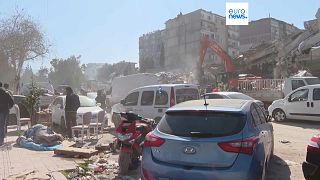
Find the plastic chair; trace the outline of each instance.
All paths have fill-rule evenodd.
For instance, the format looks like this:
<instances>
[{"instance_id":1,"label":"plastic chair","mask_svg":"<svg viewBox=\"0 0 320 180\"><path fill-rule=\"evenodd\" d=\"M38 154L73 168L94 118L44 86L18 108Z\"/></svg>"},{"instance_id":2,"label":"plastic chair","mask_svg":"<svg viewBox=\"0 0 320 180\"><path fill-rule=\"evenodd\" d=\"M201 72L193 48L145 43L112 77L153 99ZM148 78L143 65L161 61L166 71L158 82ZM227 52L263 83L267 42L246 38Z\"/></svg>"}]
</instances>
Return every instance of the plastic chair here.
<instances>
[{"instance_id":1,"label":"plastic chair","mask_svg":"<svg viewBox=\"0 0 320 180\"><path fill-rule=\"evenodd\" d=\"M87 112L82 115L82 124L80 125L74 126L70 129L72 129L72 137L74 137L75 131L80 131L81 133L82 141L83 143L84 137L84 133L85 131L88 139L90 136L90 128L89 126L91 122L92 117L92 113L91 112Z\"/></svg>"},{"instance_id":2,"label":"plastic chair","mask_svg":"<svg viewBox=\"0 0 320 180\"><path fill-rule=\"evenodd\" d=\"M20 110L18 105L16 103L13 107L17 117L17 130L20 131L21 129L21 123L26 123L28 124L28 128L32 127L31 126L31 118L20 118Z\"/></svg>"},{"instance_id":3,"label":"plastic chair","mask_svg":"<svg viewBox=\"0 0 320 180\"><path fill-rule=\"evenodd\" d=\"M97 116L98 122L94 122L90 123L90 129L93 129L94 131L94 136L98 137L97 138L98 140L99 132L99 128L101 132L102 131L104 127L105 119L105 113L106 115L105 111L99 111Z\"/></svg>"}]
</instances>

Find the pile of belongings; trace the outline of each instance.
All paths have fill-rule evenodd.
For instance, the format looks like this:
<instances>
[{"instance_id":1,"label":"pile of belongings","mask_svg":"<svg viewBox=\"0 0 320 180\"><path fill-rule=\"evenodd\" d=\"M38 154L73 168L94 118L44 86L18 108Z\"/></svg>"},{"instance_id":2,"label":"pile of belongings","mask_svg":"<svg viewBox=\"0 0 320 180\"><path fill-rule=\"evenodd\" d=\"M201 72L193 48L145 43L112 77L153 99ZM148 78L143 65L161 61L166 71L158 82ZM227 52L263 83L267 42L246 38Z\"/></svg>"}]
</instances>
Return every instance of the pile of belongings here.
<instances>
[{"instance_id":1,"label":"pile of belongings","mask_svg":"<svg viewBox=\"0 0 320 180\"><path fill-rule=\"evenodd\" d=\"M61 147L61 144L64 139L62 135L56 133L46 126L45 126L41 124L36 124L30 128L25 132L23 136L20 136L17 140L17 144L18 144L23 147L38 151L52 151L57 149Z\"/></svg>"}]
</instances>

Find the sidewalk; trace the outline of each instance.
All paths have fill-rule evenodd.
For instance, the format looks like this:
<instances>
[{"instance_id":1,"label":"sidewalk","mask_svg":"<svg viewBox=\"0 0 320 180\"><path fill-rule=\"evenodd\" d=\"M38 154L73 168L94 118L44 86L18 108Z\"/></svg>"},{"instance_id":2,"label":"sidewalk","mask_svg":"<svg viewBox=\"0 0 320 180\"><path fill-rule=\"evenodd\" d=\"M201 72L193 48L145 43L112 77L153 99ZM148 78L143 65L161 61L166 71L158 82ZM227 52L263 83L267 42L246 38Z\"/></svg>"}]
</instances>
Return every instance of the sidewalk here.
<instances>
[{"instance_id":1,"label":"sidewalk","mask_svg":"<svg viewBox=\"0 0 320 180\"><path fill-rule=\"evenodd\" d=\"M76 167L76 162L79 162L79 160L68 158L55 157L53 151L35 151L19 147L15 145L15 142L18 137L17 134L16 129L8 129L8 136L6 140L7 146L0 148L0 179L2 179L12 175L20 174L24 172L32 171L34 170L43 173L49 173L56 172L61 170L72 169Z\"/></svg>"}]
</instances>

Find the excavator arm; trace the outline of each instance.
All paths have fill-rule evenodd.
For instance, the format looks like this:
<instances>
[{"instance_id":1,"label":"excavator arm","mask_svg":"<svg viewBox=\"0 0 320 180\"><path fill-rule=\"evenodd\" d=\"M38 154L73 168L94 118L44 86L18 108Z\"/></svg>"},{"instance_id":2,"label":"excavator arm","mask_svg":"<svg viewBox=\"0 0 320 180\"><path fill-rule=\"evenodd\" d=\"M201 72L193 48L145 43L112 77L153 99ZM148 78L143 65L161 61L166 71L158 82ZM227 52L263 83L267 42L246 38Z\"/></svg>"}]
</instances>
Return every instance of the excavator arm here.
<instances>
[{"instance_id":1,"label":"excavator arm","mask_svg":"<svg viewBox=\"0 0 320 180\"><path fill-rule=\"evenodd\" d=\"M204 35L201 41L201 47L199 56L200 58L199 63L200 61L200 68L203 68L204 59L208 48L209 48L212 50L224 61L225 65L225 70L228 74L229 73L233 72L233 66L231 57L215 42L214 41L210 42L208 36L209 35Z\"/></svg>"},{"instance_id":2,"label":"excavator arm","mask_svg":"<svg viewBox=\"0 0 320 180\"><path fill-rule=\"evenodd\" d=\"M229 88L233 89L234 88L237 86L237 81L236 79L232 79L233 73L233 66L231 57L215 42L214 41L210 42L208 36L209 35L204 35L201 41L201 48L199 54L199 65L198 65L200 69L199 70L199 80L200 84L203 84L204 82L204 78L203 80L204 74L204 67L203 69L204 59L208 48L210 48L212 50L224 61L225 65L225 70L227 75L228 83Z\"/></svg>"}]
</instances>

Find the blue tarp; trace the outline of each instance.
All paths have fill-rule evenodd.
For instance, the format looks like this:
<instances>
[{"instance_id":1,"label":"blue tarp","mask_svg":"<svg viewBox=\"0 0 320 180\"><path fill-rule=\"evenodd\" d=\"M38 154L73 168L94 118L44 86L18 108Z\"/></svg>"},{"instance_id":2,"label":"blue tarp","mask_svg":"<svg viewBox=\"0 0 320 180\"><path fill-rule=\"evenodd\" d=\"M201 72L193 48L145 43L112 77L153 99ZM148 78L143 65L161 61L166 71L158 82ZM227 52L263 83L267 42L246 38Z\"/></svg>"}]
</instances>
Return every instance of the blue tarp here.
<instances>
[{"instance_id":1,"label":"blue tarp","mask_svg":"<svg viewBox=\"0 0 320 180\"><path fill-rule=\"evenodd\" d=\"M37 144L32 141L29 140L22 137L21 136L19 141L18 141L20 146L26 148L31 149L37 151L53 151L62 147L61 143L60 145L50 146L46 146L42 144Z\"/></svg>"}]
</instances>

